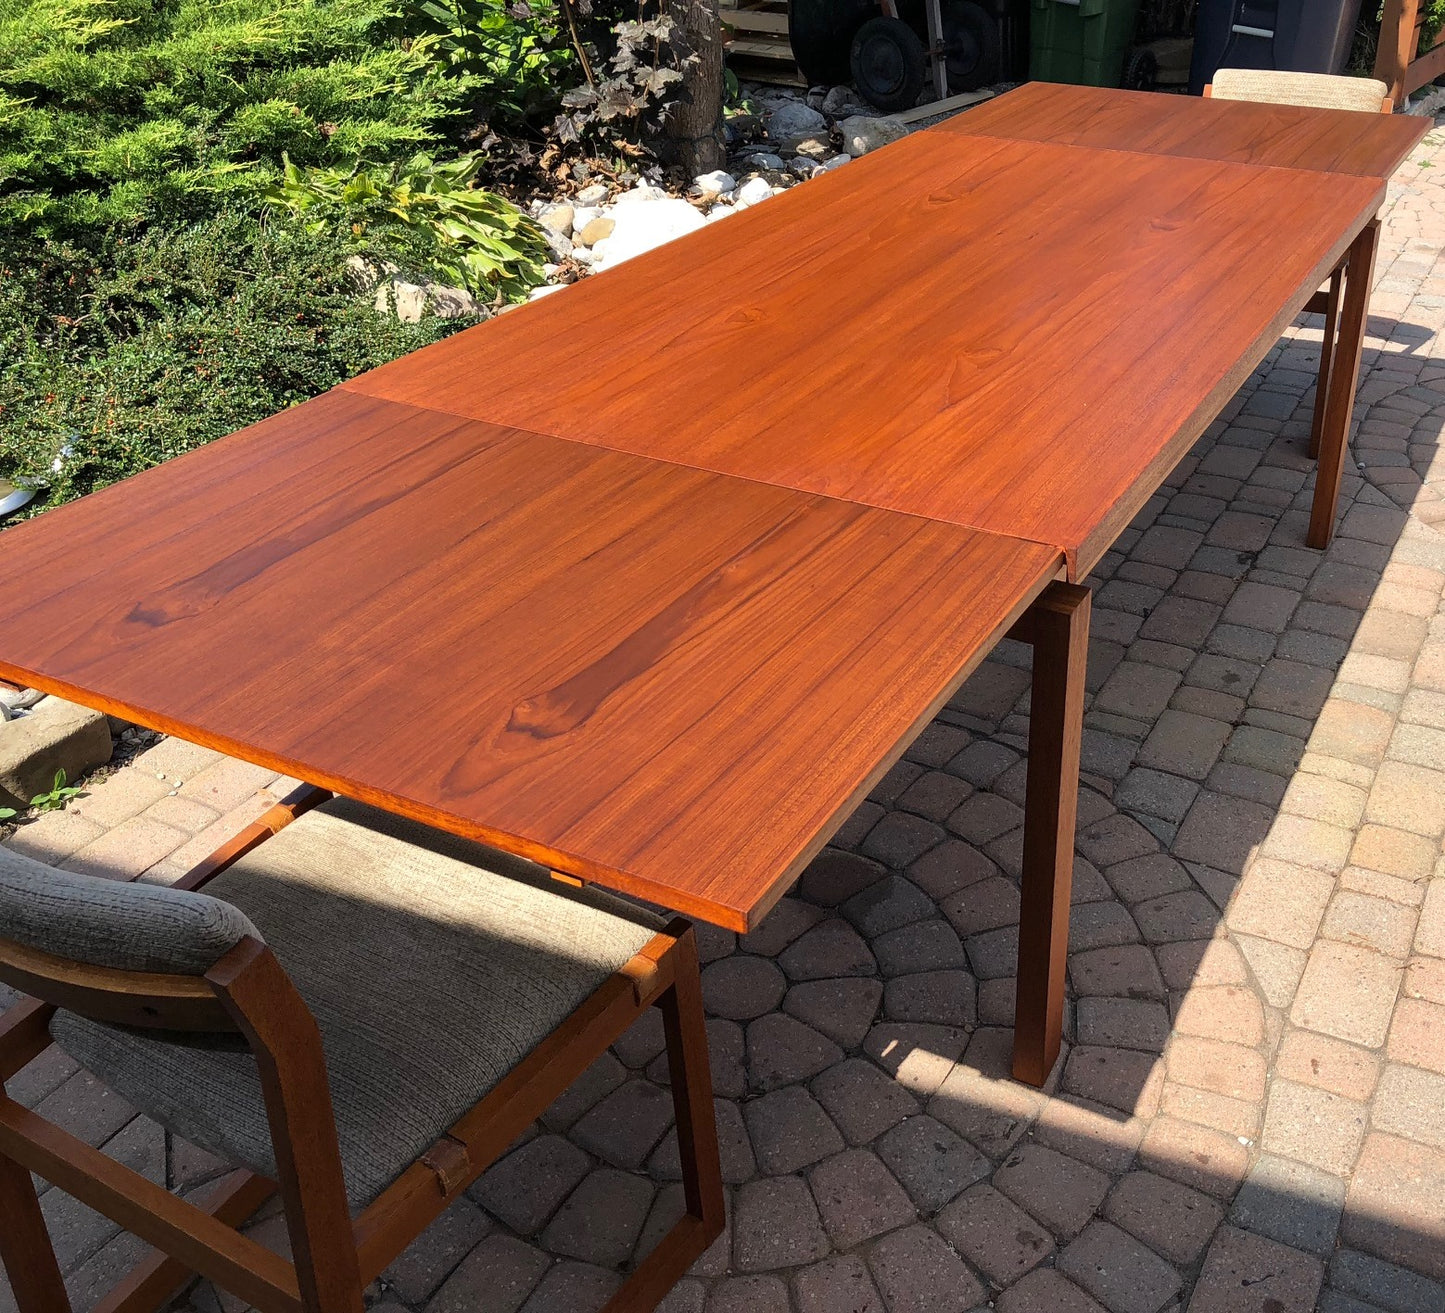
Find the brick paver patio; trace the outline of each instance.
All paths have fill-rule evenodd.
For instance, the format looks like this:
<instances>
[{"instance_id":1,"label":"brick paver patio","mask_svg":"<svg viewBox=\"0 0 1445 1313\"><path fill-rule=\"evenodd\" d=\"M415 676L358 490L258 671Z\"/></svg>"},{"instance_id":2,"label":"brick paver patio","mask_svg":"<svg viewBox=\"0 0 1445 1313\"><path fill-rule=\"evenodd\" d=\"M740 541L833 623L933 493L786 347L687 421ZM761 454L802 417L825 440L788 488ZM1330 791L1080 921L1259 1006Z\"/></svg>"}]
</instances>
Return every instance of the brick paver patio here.
<instances>
[{"instance_id":1,"label":"brick paver patio","mask_svg":"<svg viewBox=\"0 0 1445 1313\"><path fill-rule=\"evenodd\" d=\"M671 1313L1097 1313L1371 1313L1445 1313L1445 457L1445 169L1445 139L1436 134L1392 186L1339 535L1328 553L1303 548L1313 468L1304 455L1319 324L1291 331L1101 565L1096 587L1072 940L1069 1044L1047 1095L1006 1080L1016 946L1028 650L1007 645L970 681L757 933L702 935L730 1228L664 1306ZM681 1207L659 1024L640 1024L386 1275L372 1302L386 1311L588 1313ZM69 807L18 831L13 847L84 871L171 878L262 810L271 775L173 740L161 743ZM15 1083L17 1094L176 1190L195 1187L217 1164L150 1125L53 1050ZM52 1190L43 1199L78 1308L85 1308L139 1249L105 1221ZM217 1296L198 1288L187 1307L213 1311Z\"/></svg>"}]
</instances>

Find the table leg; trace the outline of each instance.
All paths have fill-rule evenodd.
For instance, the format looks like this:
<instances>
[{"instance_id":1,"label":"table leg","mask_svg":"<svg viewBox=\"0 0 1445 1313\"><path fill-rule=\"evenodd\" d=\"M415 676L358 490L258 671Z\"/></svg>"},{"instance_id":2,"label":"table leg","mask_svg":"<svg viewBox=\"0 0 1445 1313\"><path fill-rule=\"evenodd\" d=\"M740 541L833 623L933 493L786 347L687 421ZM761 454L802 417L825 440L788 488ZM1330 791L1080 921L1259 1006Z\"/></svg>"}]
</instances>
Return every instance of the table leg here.
<instances>
[{"instance_id":1,"label":"table leg","mask_svg":"<svg viewBox=\"0 0 1445 1313\"><path fill-rule=\"evenodd\" d=\"M1306 542L1312 548L1325 549L1333 537L1340 483L1348 448L1348 438L1369 303L1380 224L1375 218L1363 229L1350 248L1345 269L1344 301L1341 309L1339 339L1332 356L1325 413L1322 422L1319 463L1310 522Z\"/></svg>"},{"instance_id":2,"label":"table leg","mask_svg":"<svg viewBox=\"0 0 1445 1313\"><path fill-rule=\"evenodd\" d=\"M1062 1027L1090 603L1090 590L1075 584L1054 583L1039 597L1011 633L1034 646L1025 822L1013 1074L1018 1080L1040 1087L1047 1079L1059 1054Z\"/></svg>"},{"instance_id":3,"label":"table leg","mask_svg":"<svg viewBox=\"0 0 1445 1313\"><path fill-rule=\"evenodd\" d=\"M1336 346L1344 277L1342 265L1331 276L1327 298L1320 364L1317 381L1308 454L1313 459L1319 459L1329 387L1330 373Z\"/></svg>"}]
</instances>

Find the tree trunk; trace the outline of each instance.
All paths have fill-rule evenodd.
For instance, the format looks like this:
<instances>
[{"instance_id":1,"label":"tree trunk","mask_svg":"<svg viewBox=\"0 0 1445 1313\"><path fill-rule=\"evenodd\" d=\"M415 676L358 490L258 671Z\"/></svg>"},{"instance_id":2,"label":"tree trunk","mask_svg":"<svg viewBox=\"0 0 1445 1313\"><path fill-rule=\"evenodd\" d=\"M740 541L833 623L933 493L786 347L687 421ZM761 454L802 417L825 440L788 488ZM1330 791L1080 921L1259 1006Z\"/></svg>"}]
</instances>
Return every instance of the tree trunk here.
<instances>
[{"instance_id":1,"label":"tree trunk","mask_svg":"<svg viewBox=\"0 0 1445 1313\"><path fill-rule=\"evenodd\" d=\"M722 120L723 96L723 45L717 0L671 0L669 11L681 30L681 37L698 58L684 68L680 94L669 112L664 130L663 150L668 161L682 165L691 176L723 167L726 158Z\"/></svg>"}]
</instances>

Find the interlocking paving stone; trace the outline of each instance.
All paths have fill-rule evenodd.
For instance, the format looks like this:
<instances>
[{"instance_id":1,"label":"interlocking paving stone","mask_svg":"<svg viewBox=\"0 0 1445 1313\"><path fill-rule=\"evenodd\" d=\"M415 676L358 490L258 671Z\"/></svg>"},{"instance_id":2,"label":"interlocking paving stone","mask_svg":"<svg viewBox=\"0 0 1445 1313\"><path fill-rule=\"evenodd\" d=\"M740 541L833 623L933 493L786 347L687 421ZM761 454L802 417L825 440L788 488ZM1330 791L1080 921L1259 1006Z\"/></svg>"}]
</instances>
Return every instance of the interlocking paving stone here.
<instances>
[{"instance_id":1,"label":"interlocking paving stone","mask_svg":"<svg viewBox=\"0 0 1445 1313\"><path fill-rule=\"evenodd\" d=\"M809 1187L799 1176L782 1176L751 1182L740 1187L735 1197L734 1230L734 1263L737 1270L745 1273L795 1267L816 1262L831 1251Z\"/></svg>"},{"instance_id":2,"label":"interlocking paving stone","mask_svg":"<svg viewBox=\"0 0 1445 1313\"><path fill-rule=\"evenodd\" d=\"M849 1149L814 1166L808 1173L808 1180L826 1230L836 1248L847 1248L915 1220L916 1212L906 1193L876 1155L865 1149Z\"/></svg>"},{"instance_id":3,"label":"interlocking paving stone","mask_svg":"<svg viewBox=\"0 0 1445 1313\"><path fill-rule=\"evenodd\" d=\"M861 853L890 867L905 867L945 838L945 834L941 827L923 817L904 812L888 812L870 830L860 847Z\"/></svg>"},{"instance_id":4,"label":"interlocking paving stone","mask_svg":"<svg viewBox=\"0 0 1445 1313\"><path fill-rule=\"evenodd\" d=\"M916 1224L878 1240L870 1252L868 1260L875 1282L883 1294L889 1313L964 1313L984 1300L985 1289L956 1253L931 1228ZM825 1313L834 1313L847 1306L834 1304Z\"/></svg>"},{"instance_id":5,"label":"interlocking paving stone","mask_svg":"<svg viewBox=\"0 0 1445 1313\"><path fill-rule=\"evenodd\" d=\"M709 1297L706 1313L791 1313L787 1288L782 1280L774 1276L745 1276L726 1279L714 1287Z\"/></svg>"},{"instance_id":6,"label":"interlocking paving stone","mask_svg":"<svg viewBox=\"0 0 1445 1313\"><path fill-rule=\"evenodd\" d=\"M611 1168L599 1168L588 1175L565 1201L543 1233L541 1242L550 1252L610 1267L617 1267L631 1254L653 1201L655 1189L645 1177Z\"/></svg>"},{"instance_id":7,"label":"interlocking paving stone","mask_svg":"<svg viewBox=\"0 0 1445 1313\"><path fill-rule=\"evenodd\" d=\"M1295 1024L1368 1047L1378 1047L1385 1041L1402 970L1396 961L1366 949L1325 941L1313 950L1290 1015Z\"/></svg>"},{"instance_id":8,"label":"interlocking paving stone","mask_svg":"<svg viewBox=\"0 0 1445 1313\"><path fill-rule=\"evenodd\" d=\"M1311 1085L1357 1102L1368 1100L1376 1088L1381 1066L1378 1054L1308 1030L1292 1030L1284 1038L1275 1056L1275 1069L1278 1075L1300 1084Z\"/></svg>"},{"instance_id":9,"label":"interlocking paving stone","mask_svg":"<svg viewBox=\"0 0 1445 1313\"><path fill-rule=\"evenodd\" d=\"M907 1119L882 1136L876 1146L880 1157L909 1195L920 1212L926 1215L936 1212L965 1189L988 1176L994 1170L991 1161L962 1138L931 1116L921 1115Z\"/></svg>"},{"instance_id":10,"label":"interlocking paving stone","mask_svg":"<svg viewBox=\"0 0 1445 1313\"><path fill-rule=\"evenodd\" d=\"M957 932L944 920L937 918L898 928L873 939L872 947L880 969L885 976L895 976L914 972L966 967L967 959Z\"/></svg>"},{"instance_id":11,"label":"interlocking paving stone","mask_svg":"<svg viewBox=\"0 0 1445 1313\"><path fill-rule=\"evenodd\" d=\"M1000 1296L995 1306L999 1313L1103 1313L1103 1307L1053 1268L1037 1268L1023 1277Z\"/></svg>"},{"instance_id":12,"label":"interlocking paving stone","mask_svg":"<svg viewBox=\"0 0 1445 1313\"><path fill-rule=\"evenodd\" d=\"M1123 998L1164 999L1165 987L1153 954L1142 945L1119 945L1072 954L1069 964L1070 976L1077 994Z\"/></svg>"},{"instance_id":13,"label":"interlocking paving stone","mask_svg":"<svg viewBox=\"0 0 1445 1313\"><path fill-rule=\"evenodd\" d=\"M897 976L887 981L884 996L884 1013L891 1021L922 1023L968 1028L977 1023L976 984L973 976L964 970L940 970Z\"/></svg>"},{"instance_id":14,"label":"interlocking paving stone","mask_svg":"<svg viewBox=\"0 0 1445 1313\"><path fill-rule=\"evenodd\" d=\"M737 954L709 964L702 972L703 1001L711 1014L737 1021L748 1021L772 1011L777 1007L787 989L787 981L780 969L768 958Z\"/></svg>"},{"instance_id":15,"label":"interlocking paving stone","mask_svg":"<svg viewBox=\"0 0 1445 1313\"><path fill-rule=\"evenodd\" d=\"M931 897L939 901L997 873L998 868L992 860L968 843L955 839L949 839L934 848L908 867L908 877Z\"/></svg>"},{"instance_id":16,"label":"interlocking paving stone","mask_svg":"<svg viewBox=\"0 0 1445 1313\"><path fill-rule=\"evenodd\" d=\"M756 929L740 938L738 946L746 952L774 957L824 916L823 912L816 905L791 897L783 897Z\"/></svg>"},{"instance_id":17,"label":"interlocking paving stone","mask_svg":"<svg viewBox=\"0 0 1445 1313\"><path fill-rule=\"evenodd\" d=\"M602 1308L615 1292L622 1280L618 1274L592 1264L563 1260L550 1269L522 1307L522 1313L543 1313L547 1309L565 1308L575 1313L594 1313Z\"/></svg>"},{"instance_id":18,"label":"interlocking paving stone","mask_svg":"<svg viewBox=\"0 0 1445 1313\"><path fill-rule=\"evenodd\" d=\"M742 1109L759 1165L765 1174L778 1175L796 1171L843 1149L845 1143L841 1134L821 1106L804 1088L790 1086L748 1101Z\"/></svg>"},{"instance_id":19,"label":"interlocking paving stone","mask_svg":"<svg viewBox=\"0 0 1445 1313\"><path fill-rule=\"evenodd\" d=\"M752 1178L758 1172L751 1141L739 1105L732 1099L715 1098L714 1102L716 1126L722 1174L725 1183L736 1184ZM648 1171L656 1180L680 1180L682 1175L678 1140L675 1128L667 1134L648 1160Z\"/></svg>"},{"instance_id":20,"label":"interlocking paving stone","mask_svg":"<svg viewBox=\"0 0 1445 1313\"><path fill-rule=\"evenodd\" d=\"M490 1231L491 1227L482 1211L464 1197L453 1202L429 1228L409 1246L384 1272L383 1279L394 1292L409 1303L419 1303L427 1299L441 1283Z\"/></svg>"},{"instance_id":21,"label":"interlocking paving stone","mask_svg":"<svg viewBox=\"0 0 1445 1313\"><path fill-rule=\"evenodd\" d=\"M856 1048L867 1034L878 1014L883 994L883 985L878 980L855 978L807 981L792 986L783 1002L785 1011L845 1048Z\"/></svg>"},{"instance_id":22,"label":"interlocking paving stone","mask_svg":"<svg viewBox=\"0 0 1445 1313\"><path fill-rule=\"evenodd\" d=\"M1098 1210L1109 1188L1110 1178L1103 1172L1040 1144L1024 1144L1013 1150L994 1176L994 1185L1049 1228L1061 1240L1071 1239L1079 1233Z\"/></svg>"},{"instance_id":23,"label":"interlocking paving stone","mask_svg":"<svg viewBox=\"0 0 1445 1313\"><path fill-rule=\"evenodd\" d=\"M770 1013L750 1023L747 1029L747 1046L749 1083L754 1090L766 1091L808 1079L835 1063L844 1055L834 1042L787 1014Z\"/></svg>"},{"instance_id":24,"label":"interlocking paving stone","mask_svg":"<svg viewBox=\"0 0 1445 1313\"><path fill-rule=\"evenodd\" d=\"M1373 1107L1374 1128L1388 1131L1440 1148L1445 1148L1445 1076L1407 1066L1392 1064L1386 1066L1378 1087Z\"/></svg>"},{"instance_id":25,"label":"interlocking paving stone","mask_svg":"<svg viewBox=\"0 0 1445 1313\"><path fill-rule=\"evenodd\" d=\"M1126 1232L1108 1222L1095 1221L1059 1255L1058 1269L1086 1290L1114 1313L1158 1313L1181 1288L1182 1282L1175 1270L1151 1250Z\"/></svg>"},{"instance_id":26,"label":"interlocking paving stone","mask_svg":"<svg viewBox=\"0 0 1445 1313\"><path fill-rule=\"evenodd\" d=\"M511 1229L527 1236L539 1229L588 1173L590 1165L587 1155L567 1138L557 1135L542 1135L521 1146L496 1163L469 1190L469 1195Z\"/></svg>"},{"instance_id":27,"label":"interlocking paving stone","mask_svg":"<svg viewBox=\"0 0 1445 1313\"><path fill-rule=\"evenodd\" d=\"M1323 1266L1318 1259L1299 1251L1229 1226L1222 1227L1208 1254L1190 1305L1191 1313L1312 1313L1323 1281Z\"/></svg>"},{"instance_id":28,"label":"interlocking paving stone","mask_svg":"<svg viewBox=\"0 0 1445 1313\"><path fill-rule=\"evenodd\" d=\"M851 1144L857 1145L869 1143L908 1117L920 1111L919 1100L870 1062L849 1057L815 1078L809 1088Z\"/></svg>"},{"instance_id":29,"label":"interlocking paving stone","mask_svg":"<svg viewBox=\"0 0 1445 1313\"><path fill-rule=\"evenodd\" d=\"M640 1167L671 1125L673 1118L672 1099L666 1091L647 1080L631 1080L619 1087L587 1111L571 1128L570 1135L583 1148L617 1167L633 1169Z\"/></svg>"},{"instance_id":30,"label":"interlocking paving stone","mask_svg":"<svg viewBox=\"0 0 1445 1313\"><path fill-rule=\"evenodd\" d=\"M860 890L876 882L884 876L885 870L881 865L857 854L829 847L817 856L803 874L800 884L800 891L805 898L821 907L833 907L845 901Z\"/></svg>"},{"instance_id":31,"label":"interlocking paving stone","mask_svg":"<svg viewBox=\"0 0 1445 1313\"><path fill-rule=\"evenodd\" d=\"M1329 1280L1332 1286L1371 1301L1392 1313L1445 1313L1445 1286L1369 1255L1340 1248L1329 1262Z\"/></svg>"},{"instance_id":32,"label":"interlocking paving stone","mask_svg":"<svg viewBox=\"0 0 1445 1313\"><path fill-rule=\"evenodd\" d=\"M1445 1152L1389 1135L1373 1133L1367 1139L1349 1187L1342 1233L1345 1242L1439 1280L1445 1280L1445 1212L1439 1203L1445 1194Z\"/></svg>"},{"instance_id":33,"label":"interlocking paving stone","mask_svg":"<svg viewBox=\"0 0 1445 1313\"><path fill-rule=\"evenodd\" d=\"M1006 1197L988 1185L977 1185L946 1207L937 1218L937 1229L970 1263L995 1285L1007 1285L1048 1257L1055 1247L1046 1230Z\"/></svg>"},{"instance_id":34,"label":"interlocking paving stone","mask_svg":"<svg viewBox=\"0 0 1445 1313\"><path fill-rule=\"evenodd\" d=\"M1173 1118L1162 1115L1150 1123L1139 1149L1139 1162L1143 1166L1192 1188L1220 1197L1231 1198L1247 1172L1248 1154L1235 1137Z\"/></svg>"},{"instance_id":35,"label":"interlocking paving stone","mask_svg":"<svg viewBox=\"0 0 1445 1313\"><path fill-rule=\"evenodd\" d=\"M1192 1266L1203 1252L1224 1214L1224 1210L1216 1201L1186 1186L1146 1171L1136 1171L1125 1176L1111 1192L1103 1210L1103 1216L1133 1235L1166 1259L1182 1267Z\"/></svg>"},{"instance_id":36,"label":"interlocking paving stone","mask_svg":"<svg viewBox=\"0 0 1445 1313\"><path fill-rule=\"evenodd\" d=\"M844 1255L829 1259L805 1270L796 1280L794 1286L799 1313L830 1313L845 1309L853 1313L884 1313L884 1305L862 1259L853 1255Z\"/></svg>"},{"instance_id":37,"label":"interlocking paving stone","mask_svg":"<svg viewBox=\"0 0 1445 1313\"><path fill-rule=\"evenodd\" d=\"M848 922L839 918L830 918L813 927L792 944L779 956L778 961L789 978L794 981L865 975L873 975L876 963L864 940Z\"/></svg>"},{"instance_id":38,"label":"interlocking paving stone","mask_svg":"<svg viewBox=\"0 0 1445 1313\"><path fill-rule=\"evenodd\" d=\"M1254 1165L1232 1208L1229 1218L1234 1225L1290 1246L1326 1258L1333 1252L1344 1204L1346 1187L1343 1177L1288 1159L1265 1155Z\"/></svg>"},{"instance_id":39,"label":"interlocking paving stone","mask_svg":"<svg viewBox=\"0 0 1445 1313\"><path fill-rule=\"evenodd\" d=\"M499 1233L488 1237L472 1250L445 1282L427 1307L427 1313L514 1313L521 1308L550 1265L550 1258L540 1250L515 1238Z\"/></svg>"}]
</instances>

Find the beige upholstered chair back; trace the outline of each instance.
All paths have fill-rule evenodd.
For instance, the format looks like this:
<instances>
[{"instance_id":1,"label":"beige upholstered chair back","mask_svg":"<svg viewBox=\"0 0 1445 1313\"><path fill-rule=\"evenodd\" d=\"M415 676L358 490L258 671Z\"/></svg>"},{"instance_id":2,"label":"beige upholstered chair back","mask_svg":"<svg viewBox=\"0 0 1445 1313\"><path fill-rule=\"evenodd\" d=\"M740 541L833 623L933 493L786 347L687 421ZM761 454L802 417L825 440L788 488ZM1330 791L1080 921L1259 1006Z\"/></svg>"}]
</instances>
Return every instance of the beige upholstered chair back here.
<instances>
[{"instance_id":1,"label":"beige upholstered chair back","mask_svg":"<svg viewBox=\"0 0 1445 1313\"><path fill-rule=\"evenodd\" d=\"M1246 69L1220 68L1214 75L1211 94L1213 99L1281 104L1376 113L1382 112L1389 89L1384 83L1373 79L1319 74Z\"/></svg>"}]
</instances>

